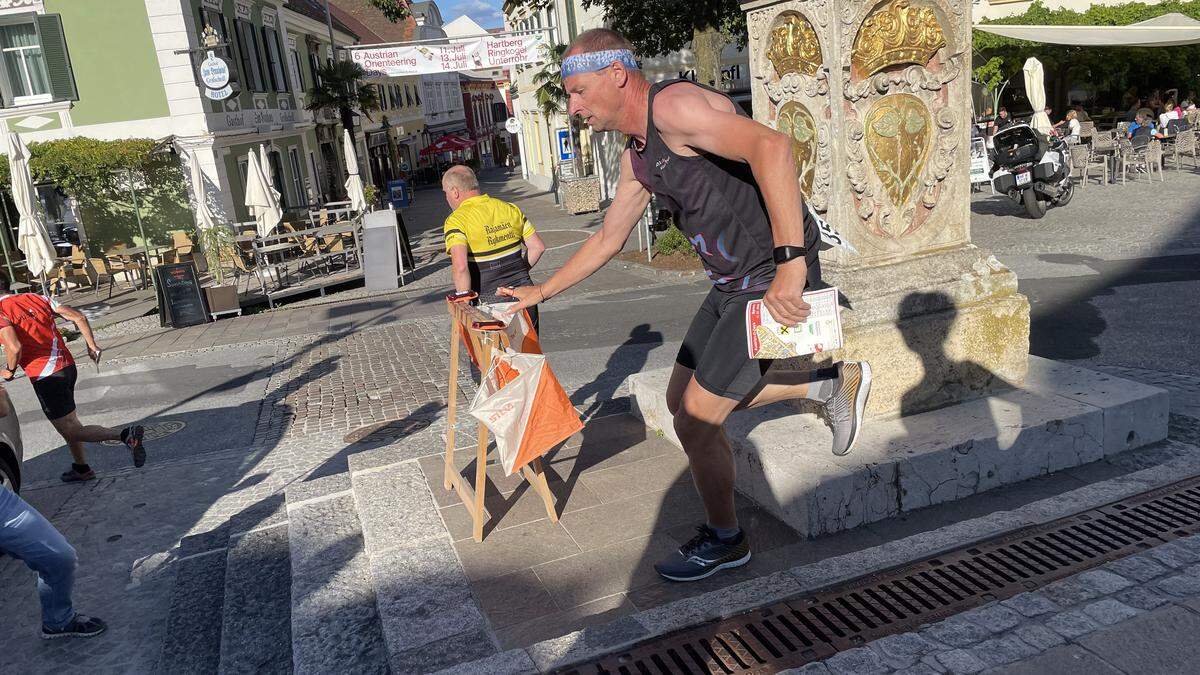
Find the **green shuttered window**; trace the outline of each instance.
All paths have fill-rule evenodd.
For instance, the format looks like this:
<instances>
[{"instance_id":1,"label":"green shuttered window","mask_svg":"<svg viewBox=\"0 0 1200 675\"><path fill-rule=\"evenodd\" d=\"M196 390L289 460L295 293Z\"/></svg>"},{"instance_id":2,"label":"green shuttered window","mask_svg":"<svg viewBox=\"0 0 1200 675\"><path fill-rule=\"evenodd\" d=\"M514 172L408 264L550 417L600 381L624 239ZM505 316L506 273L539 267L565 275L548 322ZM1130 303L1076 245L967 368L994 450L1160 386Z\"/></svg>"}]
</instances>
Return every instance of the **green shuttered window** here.
<instances>
[{"instance_id":1,"label":"green shuttered window","mask_svg":"<svg viewBox=\"0 0 1200 675\"><path fill-rule=\"evenodd\" d=\"M46 70L49 76L50 88L54 101L78 101L79 97L71 64L66 40L60 15L56 14L45 14L37 16L37 23Z\"/></svg>"}]
</instances>

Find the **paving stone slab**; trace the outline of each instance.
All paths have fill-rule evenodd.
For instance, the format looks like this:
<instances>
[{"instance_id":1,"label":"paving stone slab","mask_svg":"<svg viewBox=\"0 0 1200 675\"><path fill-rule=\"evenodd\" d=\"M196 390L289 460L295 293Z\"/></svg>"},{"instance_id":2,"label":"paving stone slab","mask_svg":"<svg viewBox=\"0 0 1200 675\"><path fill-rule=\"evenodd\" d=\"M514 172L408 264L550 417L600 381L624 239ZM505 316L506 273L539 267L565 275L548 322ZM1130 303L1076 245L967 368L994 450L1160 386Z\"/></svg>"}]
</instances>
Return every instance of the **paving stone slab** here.
<instances>
[{"instance_id":1,"label":"paving stone slab","mask_svg":"<svg viewBox=\"0 0 1200 675\"><path fill-rule=\"evenodd\" d=\"M287 526L278 526L246 534L232 541L227 557L222 625L220 673L288 673L292 667L291 634L291 568Z\"/></svg>"},{"instance_id":2,"label":"paving stone slab","mask_svg":"<svg viewBox=\"0 0 1200 675\"><path fill-rule=\"evenodd\" d=\"M472 595L470 587L447 536L434 539L425 539L417 544L392 548L371 556L371 569L379 615L389 650L393 654L447 638L462 632L484 629L486 623Z\"/></svg>"},{"instance_id":3,"label":"paving stone slab","mask_svg":"<svg viewBox=\"0 0 1200 675\"><path fill-rule=\"evenodd\" d=\"M1122 671L1118 670L1093 653L1073 643L1052 648L1032 658L991 671L999 675L1122 675Z\"/></svg>"},{"instance_id":4,"label":"paving stone slab","mask_svg":"<svg viewBox=\"0 0 1200 675\"><path fill-rule=\"evenodd\" d=\"M1167 606L1144 614L1080 638L1076 642L1118 669L1133 673L1182 673L1195 671L1195 641L1200 632L1200 616L1182 607Z\"/></svg>"},{"instance_id":5,"label":"paving stone slab","mask_svg":"<svg viewBox=\"0 0 1200 675\"><path fill-rule=\"evenodd\" d=\"M371 471L355 473L352 479L354 497L366 544L373 556L380 554L389 548L429 537L440 536L445 532L421 468L414 462L406 462Z\"/></svg>"},{"instance_id":6,"label":"paving stone slab","mask_svg":"<svg viewBox=\"0 0 1200 675\"><path fill-rule=\"evenodd\" d=\"M486 658L458 665L439 671L433 675L527 675L538 672L535 665L525 649L512 649Z\"/></svg>"},{"instance_id":7,"label":"paving stone slab","mask_svg":"<svg viewBox=\"0 0 1200 675\"><path fill-rule=\"evenodd\" d=\"M182 560L176 563L176 580L165 630L161 656L156 668L158 672L173 673L214 672L220 663L222 606L224 601L226 558L223 550Z\"/></svg>"},{"instance_id":8,"label":"paving stone slab","mask_svg":"<svg viewBox=\"0 0 1200 675\"><path fill-rule=\"evenodd\" d=\"M387 652L377 610L371 573L353 497L347 494L325 500L305 503L289 509L289 543L293 569L292 588L292 632L293 662L296 673L324 673L336 671L387 672Z\"/></svg>"},{"instance_id":9,"label":"paving stone slab","mask_svg":"<svg viewBox=\"0 0 1200 675\"><path fill-rule=\"evenodd\" d=\"M598 626L588 627L561 637L540 642L527 648L528 653L538 669L544 671L577 663L584 660L595 658L627 647L650 636L645 627L634 618L627 616L612 622Z\"/></svg>"}]
</instances>

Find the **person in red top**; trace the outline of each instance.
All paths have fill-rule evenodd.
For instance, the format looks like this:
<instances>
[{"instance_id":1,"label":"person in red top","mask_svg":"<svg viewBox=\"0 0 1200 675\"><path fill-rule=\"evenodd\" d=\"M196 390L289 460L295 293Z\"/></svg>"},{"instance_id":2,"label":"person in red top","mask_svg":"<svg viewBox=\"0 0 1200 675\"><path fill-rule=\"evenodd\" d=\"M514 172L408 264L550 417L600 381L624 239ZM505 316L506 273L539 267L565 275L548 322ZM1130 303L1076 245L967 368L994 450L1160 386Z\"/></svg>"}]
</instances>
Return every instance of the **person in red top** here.
<instances>
[{"instance_id":1,"label":"person in red top","mask_svg":"<svg viewBox=\"0 0 1200 675\"><path fill-rule=\"evenodd\" d=\"M67 443L73 458L72 468L61 476L64 482L75 482L95 479L95 472L87 465L84 443L120 440L130 449L135 467L142 467L146 458L143 426L134 425L118 430L96 425L84 426L77 417L74 391L78 373L74 359L56 325L56 318L61 317L74 323L86 341L89 358L99 360L101 352L86 316L74 309L45 296L30 293L12 294L7 280L0 278L0 343L4 348L5 363L0 370L0 376L6 381L12 380L18 366L26 373L47 418Z\"/></svg>"}]
</instances>

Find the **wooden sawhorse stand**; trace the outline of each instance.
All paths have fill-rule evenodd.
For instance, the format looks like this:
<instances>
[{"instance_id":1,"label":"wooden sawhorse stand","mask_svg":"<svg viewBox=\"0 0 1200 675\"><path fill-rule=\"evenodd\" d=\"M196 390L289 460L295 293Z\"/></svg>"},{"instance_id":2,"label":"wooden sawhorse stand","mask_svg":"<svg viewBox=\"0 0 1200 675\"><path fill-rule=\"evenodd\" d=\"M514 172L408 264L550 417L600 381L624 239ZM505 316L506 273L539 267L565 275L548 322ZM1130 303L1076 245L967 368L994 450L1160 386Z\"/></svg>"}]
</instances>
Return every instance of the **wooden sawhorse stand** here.
<instances>
[{"instance_id":1,"label":"wooden sawhorse stand","mask_svg":"<svg viewBox=\"0 0 1200 675\"><path fill-rule=\"evenodd\" d=\"M457 411L458 379L460 364L460 342L467 341L483 376L487 375L494 353L503 353L509 346L508 334L484 313L466 303L447 300L451 321L448 420L444 466L444 489L454 489L473 520L473 539L478 542L483 541L483 527L489 516L485 506L487 452L489 443L488 429L482 422L478 423L478 439L474 485L470 484L461 474L454 461ZM521 474L543 501L551 522L558 522L554 497L548 485L540 458L536 458L519 470Z\"/></svg>"}]
</instances>

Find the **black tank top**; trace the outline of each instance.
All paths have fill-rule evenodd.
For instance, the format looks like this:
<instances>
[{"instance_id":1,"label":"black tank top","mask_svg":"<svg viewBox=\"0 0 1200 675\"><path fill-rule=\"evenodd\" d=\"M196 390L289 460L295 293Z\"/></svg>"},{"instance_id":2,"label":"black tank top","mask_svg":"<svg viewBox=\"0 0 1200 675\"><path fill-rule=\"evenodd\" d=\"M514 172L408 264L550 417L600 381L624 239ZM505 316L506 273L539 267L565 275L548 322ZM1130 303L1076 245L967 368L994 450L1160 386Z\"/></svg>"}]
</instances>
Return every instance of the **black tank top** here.
<instances>
[{"instance_id":1,"label":"black tank top","mask_svg":"<svg viewBox=\"0 0 1200 675\"><path fill-rule=\"evenodd\" d=\"M660 137L653 120L653 98L664 88L683 81L719 93L685 78L656 83L650 88L646 142L640 153L630 141L633 172L640 183L658 197L661 206L669 210L699 255L708 276L720 291L734 292L766 289L775 275L773 256L774 241L764 199L748 164L704 153L694 156L682 156L671 151ZM813 231L805 210L805 242ZM745 115L735 104L738 115Z\"/></svg>"}]
</instances>

